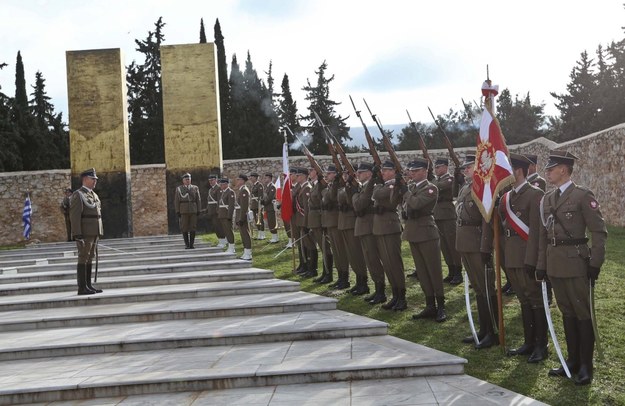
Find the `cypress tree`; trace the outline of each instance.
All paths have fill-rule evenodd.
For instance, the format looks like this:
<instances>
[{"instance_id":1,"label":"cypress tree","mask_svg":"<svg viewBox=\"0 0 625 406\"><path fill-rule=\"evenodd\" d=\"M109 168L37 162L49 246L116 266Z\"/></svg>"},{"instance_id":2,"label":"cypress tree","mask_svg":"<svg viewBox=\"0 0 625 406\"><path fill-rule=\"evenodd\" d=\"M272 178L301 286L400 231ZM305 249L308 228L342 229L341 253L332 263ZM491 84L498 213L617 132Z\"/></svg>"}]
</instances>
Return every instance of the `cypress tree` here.
<instances>
[{"instance_id":1,"label":"cypress tree","mask_svg":"<svg viewBox=\"0 0 625 406\"><path fill-rule=\"evenodd\" d=\"M281 84L281 93L279 101L279 122L281 126L288 126L293 132L297 133L301 131L301 129L297 115L297 105L292 96L288 75L285 72ZM287 142L291 145L295 140L293 136L287 131ZM298 149L293 151L297 153L298 155L303 153Z\"/></svg>"},{"instance_id":2,"label":"cypress tree","mask_svg":"<svg viewBox=\"0 0 625 406\"><path fill-rule=\"evenodd\" d=\"M11 171L18 171L23 169L20 145L23 142L12 118L12 110L13 100L9 97L0 91L0 172ZM7 63L0 63L0 69L6 67Z\"/></svg>"},{"instance_id":3,"label":"cypress tree","mask_svg":"<svg viewBox=\"0 0 625 406\"><path fill-rule=\"evenodd\" d=\"M201 18L200 31L200 39L199 43L207 43L207 39L205 34L205 30L203 20L203 18Z\"/></svg>"},{"instance_id":4,"label":"cypress tree","mask_svg":"<svg viewBox=\"0 0 625 406\"><path fill-rule=\"evenodd\" d=\"M230 157L233 150L231 141L232 133L231 112L232 108L231 101L231 90L228 76L224 43L224 39L218 18L214 26L214 39L217 50L217 62L219 89L220 109L220 119L221 133L223 153L224 157Z\"/></svg>"}]
</instances>

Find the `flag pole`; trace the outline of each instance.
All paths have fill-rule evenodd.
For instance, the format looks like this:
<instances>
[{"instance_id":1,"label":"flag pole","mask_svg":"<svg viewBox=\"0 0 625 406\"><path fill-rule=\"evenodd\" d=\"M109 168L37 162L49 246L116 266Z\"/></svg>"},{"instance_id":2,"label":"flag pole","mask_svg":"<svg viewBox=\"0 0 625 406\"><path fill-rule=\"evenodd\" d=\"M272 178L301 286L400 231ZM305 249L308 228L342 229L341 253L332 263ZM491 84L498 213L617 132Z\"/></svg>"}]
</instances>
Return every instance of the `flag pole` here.
<instances>
[{"instance_id":1,"label":"flag pole","mask_svg":"<svg viewBox=\"0 0 625 406\"><path fill-rule=\"evenodd\" d=\"M292 261L292 273L296 274L296 270L295 247L295 243L291 243ZM286 144L288 153L288 148L287 131L283 127L283 131L284 143ZM293 235L293 231L292 224L290 224L290 236L287 235L289 241L294 240ZM289 173L284 173L284 185L287 181L290 182ZM292 185L290 185L288 192L291 193L291 189ZM283 192L287 190L283 187Z\"/></svg>"}]
</instances>

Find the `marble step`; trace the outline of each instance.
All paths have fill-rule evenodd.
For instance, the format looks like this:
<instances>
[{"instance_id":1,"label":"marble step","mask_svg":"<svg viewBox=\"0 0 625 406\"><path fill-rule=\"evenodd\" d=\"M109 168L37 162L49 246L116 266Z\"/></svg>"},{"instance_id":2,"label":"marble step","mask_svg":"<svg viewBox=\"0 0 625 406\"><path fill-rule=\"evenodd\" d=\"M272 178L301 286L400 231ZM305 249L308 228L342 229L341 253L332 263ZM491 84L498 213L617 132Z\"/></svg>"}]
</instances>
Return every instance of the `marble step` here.
<instances>
[{"instance_id":1,"label":"marble step","mask_svg":"<svg viewBox=\"0 0 625 406\"><path fill-rule=\"evenodd\" d=\"M38 330L36 335L29 331L0 333L0 362L11 360L56 357L63 357L116 352L129 352L212 346L270 343L285 341L314 340L381 335L387 334L387 323L337 310L327 311L311 311L264 315L225 317L202 319L159 321L83 327L75 327Z\"/></svg>"},{"instance_id":2,"label":"marble step","mask_svg":"<svg viewBox=\"0 0 625 406\"><path fill-rule=\"evenodd\" d=\"M112 277L100 274L95 286L103 290L118 289L145 286L154 286L166 284L186 284L212 282L235 280L268 279L273 278L273 272L256 268L246 268L231 270L208 270L170 273L152 273L145 275L131 275ZM0 284L0 296L21 295L29 295L43 293L77 291L77 283L74 273L74 278L60 280L5 284Z\"/></svg>"},{"instance_id":3,"label":"marble step","mask_svg":"<svg viewBox=\"0 0 625 406\"><path fill-rule=\"evenodd\" d=\"M157 273L172 273L211 270L242 269L251 267L252 263L248 261L236 259L231 254L228 260L228 255L223 260L165 264L161 264L148 266L140 265L111 267L98 270L98 279L102 278L129 275L143 275ZM5 284L60 280L69 279L76 281L76 265L64 271L31 272L29 273L6 273L0 274L0 285Z\"/></svg>"},{"instance_id":4,"label":"marble step","mask_svg":"<svg viewBox=\"0 0 625 406\"><path fill-rule=\"evenodd\" d=\"M339 338L320 340L283 341L266 343L168 349L164 350L107 353L58 358L41 358L22 360L2 361L0 371L0 405L43 402L171 392L260 387L274 385L350 381L374 379L464 374L465 359L386 335L376 336Z\"/></svg>"},{"instance_id":5,"label":"marble step","mask_svg":"<svg viewBox=\"0 0 625 406\"><path fill-rule=\"evenodd\" d=\"M337 299L298 291L294 292L257 294L178 299L142 302L109 304L86 306L0 312L0 332L21 331L58 328L98 326L119 323L131 323L176 320L201 319L223 317L248 316L308 311L336 310Z\"/></svg>"},{"instance_id":6,"label":"marble step","mask_svg":"<svg viewBox=\"0 0 625 406\"><path fill-rule=\"evenodd\" d=\"M142 252L138 252L134 255L130 255L113 259L100 259L98 264L100 269L123 265L128 266L135 264L147 265L164 264L204 261L212 261L227 258L232 258L234 255L224 252L196 253L177 253L164 256L144 256ZM43 272L65 270L76 267L76 258L75 260L63 263L18 266L9 268L3 268L3 274L11 273L9 271L18 273ZM93 263L95 267L95 258Z\"/></svg>"},{"instance_id":7,"label":"marble step","mask_svg":"<svg viewBox=\"0 0 625 406\"><path fill-rule=\"evenodd\" d=\"M59 292L28 295L0 296L0 312L36 309L43 309L78 306L87 306L105 304L126 303L191 298L210 297L267 293L280 293L298 291L300 286L298 282L274 279L253 280L213 282L186 284L149 286L107 290L100 294L79 296L74 292Z\"/></svg>"},{"instance_id":8,"label":"marble step","mask_svg":"<svg viewBox=\"0 0 625 406\"><path fill-rule=\"evenodd\" d=\"M174 234L170 235L145 236L102 239L101 241L119 245L136 243L153 244L157 244L165 242L182 241L182 236L179 234ZM59 247L69 246L75 244L75 242L57 241L59 242L46 242L35 244L26 245L23 249L37 249ZM201 240L199 233L195 240Z\"/></svg>"}]
</instances>

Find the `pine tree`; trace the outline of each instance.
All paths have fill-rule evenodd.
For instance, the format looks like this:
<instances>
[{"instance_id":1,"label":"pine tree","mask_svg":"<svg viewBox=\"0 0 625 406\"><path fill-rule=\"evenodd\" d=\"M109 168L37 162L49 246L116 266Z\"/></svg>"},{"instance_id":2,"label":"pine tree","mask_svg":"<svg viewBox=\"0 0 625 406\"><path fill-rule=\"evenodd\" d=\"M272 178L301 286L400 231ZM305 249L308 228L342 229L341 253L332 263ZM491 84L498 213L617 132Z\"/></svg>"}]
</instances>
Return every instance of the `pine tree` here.
<instances>
[{"instance_id":1,"label":"pine tree","mask_svg":"<svg viewBox=\"0 0 625 406\"><path fill-rule=\"evenodd\" d=\"M156 23L154 32L148 32L148 37L144 41L134 40L137 46L136 50L145 55L145 61L141 65L133 61L129 67L127 74L129 123L131 164L164 163L164 142L162 90L161 79L161 68L160 47L164 40L163 28L165 24L160 17Z\"/></svg>"},{"instance_id":2,"label":"pine tree","mask_svg":"<svg viewBox=\"0 0 625 406\"><path fill-rule=\"evenodd\" d=\"M217 63L219 87L220 111L220 120L223 155L225 157L230 157L233 149L231 137L232 133L231 112L232 108L231 103L231 92L227 69L226 56L224 44L224 39L218 18L214 26L214 39L217 50Z\"/></svg>"},{"instance_id":3,"label":"pine tree","mask_svg":"<svg viewBox=\"0 0 625 406\"><path fill-rule=\"evenodd\" d=\"M345 123L346 118L342 117L336 113L334 108L338 103L330 99L329 85L334 79L334 75L326 79L325 73L327 69L327 64L325 60L315 72L317 76L316 86L312 86L309 80L307 80L307 85L302 88L306 93L305 99L310 103L308 109L310 114L303 118L312 124L314 122L315 112L319 115L323 123L332 134L341 144L346 140L351 140L349 133L349 128ZM314 154L326 153L328 149L323 129L320 127L321 123L317 123L312 129L312 140L308 148Z\"/></svg>"},{"instance_id":4,"label":"pine tree","mask_svg":"<svg viewBox=\"0 0 625 406\"><path fill-rule=\"evenodd\" d=\"M207 43L207 39L205 34L205 30L203 20L203 18L201 18L200 31L200 38L199 43Z\"/></svg>"},{"instance_id":5,"label":"pine tree","mask_svg":"<svg viewBox=\"0 0 625 406\"><path fill-rule=\"evenodd\" d=\"M529 93L521 100L516 94L514 102L508 89L504 89L499 96L498 103L497 114L503 134L508 144L517 144L530 141L545 135L544 129L545 119L543 112L544 110L544 105L532 105Z\"/></svg>"}]
</instances>

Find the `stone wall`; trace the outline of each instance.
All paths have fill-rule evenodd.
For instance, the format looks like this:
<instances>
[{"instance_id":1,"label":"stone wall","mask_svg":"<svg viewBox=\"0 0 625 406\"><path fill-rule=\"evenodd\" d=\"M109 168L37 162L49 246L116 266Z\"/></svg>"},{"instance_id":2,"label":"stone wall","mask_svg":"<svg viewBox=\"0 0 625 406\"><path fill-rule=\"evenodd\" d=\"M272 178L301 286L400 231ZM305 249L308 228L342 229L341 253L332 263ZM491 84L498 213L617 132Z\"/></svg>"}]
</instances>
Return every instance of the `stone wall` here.
<instances>
[{"instance_id":1,"label":"stone wall","mask_svg":"<svg viewBox=\"0 0 625 406\"><path fill-rule=\"evenodd\" d=\"M586 186L593 190L602 207L602 212L608 224L625 227L625 189L622 185L622 174L625 167L625 123L575 140L560 144L541 138L528 143L509 146L510 152L533 153L539 155L539 167L544 168L550 149L566 148L580 158L574 169L573 179L577 184ZM70 187L70 170L52 170L46 171L0 173L0 245L23 244L21 216L26 192L30 190L33 207L32 222L32 239L44 242L61 241L65 239L64 219L60 209L64 188ZM165 179L166 174L165 164L132 166L131 175L134 236L167 234L167 216ZM224 160L223 174L233 180L239 173L270 172L278 176L282 167L282 158L277 157L240 160ZM421 156L419 151L398 152L401 161L405 164L416 156ZM290 166L309 166L306 157L290 157ZM372 161L367 153L349 155L354 165L362 161ZM473 152L475 148L458 148L457 152L461 160L467 152ZM324 166L331 162L330 156L317 156L317 161ZM432 157L448 155L446 150L430 150ZM382 159L386 158L385 154L381 154Z\"/></svg>"}]
</instances>

